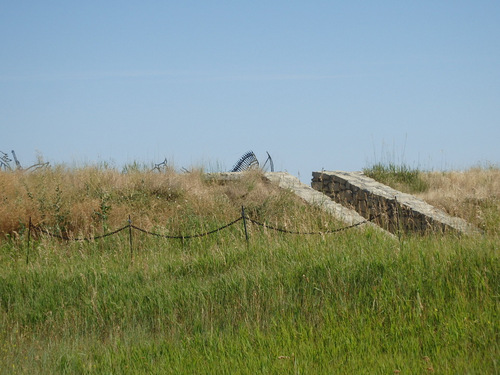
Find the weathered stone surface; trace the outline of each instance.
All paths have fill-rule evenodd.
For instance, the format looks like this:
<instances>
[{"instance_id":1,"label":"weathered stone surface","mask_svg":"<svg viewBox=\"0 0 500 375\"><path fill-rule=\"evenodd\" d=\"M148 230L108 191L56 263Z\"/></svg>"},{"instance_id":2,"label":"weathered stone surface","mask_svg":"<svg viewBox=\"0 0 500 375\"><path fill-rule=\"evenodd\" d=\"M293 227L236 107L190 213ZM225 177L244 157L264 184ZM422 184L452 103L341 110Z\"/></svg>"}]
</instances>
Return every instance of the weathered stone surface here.
<instances>
[{"instance_id":1,"label":"weathered stone surface","mask_svg":"<svg viewBox=\"0 0 500 375\"><path fill-rule=\"evenodd\" d=\"M348 225L352 225L365 222L365 218L355 211L335 202L326 195L300 182L300 180L296 177L284 172L271 172L265 173L265 177L272 182L276 184L281 188L290 190L310 204L316 205L320 207ZM362 226L366 225L379 230L383 230L386 234L391 234L371 222L367 222ZM318 178L316 186L321 186L319 180L321 173L318 173Z\"/></svg>"},{"instance_id":2,"label":"weathered stone surface","mask_svg":"<svg viewBox=\"0 0 500 375\"><path fill-rule=\"evenodd\" d=\"M452 230L463 233L475 233L479 231L462 219L449 216L444 212L411 195L397 191L366 176L361 172L325 171L321 172L313 172L313 180L312 185L316 188L329 185L340 186L340 190L324 189L320 190L337 202L351 206L361 215L368 219L377 217L376 223L393 233L399 230L422 232L431 231L445 231ZM316 182L321 181L321 185Z\"/></svg>"},{"instance_id":3,"label":"weathered stone surface","mask_svg":"<svg viewBox=\"0 0 500 375\"><path fill-rule=\"evenodd\" d=\"M313 182L311 186L314 189L318 191L321 191L323 189L323 185L322 182Z\"/></svg>"}]
</instances>

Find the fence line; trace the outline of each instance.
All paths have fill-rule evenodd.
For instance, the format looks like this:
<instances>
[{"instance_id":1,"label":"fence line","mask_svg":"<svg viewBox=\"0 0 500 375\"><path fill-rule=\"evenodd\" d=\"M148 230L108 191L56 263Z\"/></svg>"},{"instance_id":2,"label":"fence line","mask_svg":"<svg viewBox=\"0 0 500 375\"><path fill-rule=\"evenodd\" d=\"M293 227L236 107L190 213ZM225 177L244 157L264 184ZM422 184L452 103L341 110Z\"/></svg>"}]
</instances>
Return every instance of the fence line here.
<instances>
[{"instance_id":1,"label":"fence line","mask_svg":"<svg viewBox=\"0 0 500 375\"><path fill-rule=\"evenodd\" d=\"M315 232L308 232L292 231L262 223L246 216L244 208L242 206L241 216L230 222L222 226L212 230L196 234L182 235L167 235L146 230L133 224L129 216L127 225L107 233L101 235L88 237L80 237L72 238L68 236L53 233L46 229L32 223L30 216L29 220L27 244L26 263L29 263L29 250L31 237L31 233L36 232L42 233L54 238L66 241L92 241L112 236L127 229L129 230L129 239L131 258L133 255L132 229L136 230L145 234L166 239L188 239L204 237L222 231L243 220L244 225L246 241L248 245L249 240L247 230L247 221L263 228L287 234L302 235L321 235L337 233L343 231L354 228L372 221L381 216L382 214L377 215L369 219L347 226L331 230Z\"/></svg>"},{"instance_id":2,"label":"fence line","mask_svg":"<svg viewBox=\"0 0 500 375\"><path fill-rule=\"evenodd\" d=\"M111 236L120 232L130 227L130 223L125 226L108 233L102 235L90 237L72 238L67 236L61 235L56 234L49 231L48 230L37 225L31 224L31 218L30 221L30 229L36 231L41 232L51 237L52 237L67 241L91 241Z\"/></svg>"},{"instance_id":3,"label":"fence line","mask_svg":"<svg viewBox=\"0 0 500 375\"><path fill-rule=\"evenodd\" d=\"M269 225L250 218L245 216L242 216L218 228L208 231L196 234L184 235L167 235L146 230L130 223L122 227L111 232L96 236L88 237L78 237L74 238L53 233L48 230L37 225L32 224L30 219L29 229L31 230L40 232L52 237L67 241L91 241L100 239L114 235L126 229L131 228L146 234L167 239L188 239L197 238L213 234L229 227L244 219L245 219L254 224L261 227L283 233L299 235L318 235L331 234L350 229L373 221L382 215L378 215L369 219L347 226L330 230L314 232L307 232L293 231Z\"/></svg>"},{"instance_id":4,"label":"fence line","mask_svg":"<svg viewBox=\"0 0 500 375\"><path fill-rule=\"evenodd\" d=\"M210 231L205 232L197 234L187 235L176 235L178 236L160 234L160 233L151 232L136 226L132 224L130 226L134 229L149 235L155 236L168 239L188 239L197 238L205 236L218 232L231 226L243 219L243 217L240 217L223 226Z\"/></svg>"},{"instance_id":5,"label":"fence line","mask_svg":"<svg viewBox=\"0 0 500 375\"><path fill-rule=\"evenodd\" d=\"M316 232L304 232L292 231L285 229L275 227L265 224L259 222L255 220L248 218L249 221L259 226L276 231L283 233L289 234L302 235L319 235L330 234L335 233L353 228L372 221L381 215L376 215L378 216L347 226L331 230Z\"/></svg>"}]
</instances>

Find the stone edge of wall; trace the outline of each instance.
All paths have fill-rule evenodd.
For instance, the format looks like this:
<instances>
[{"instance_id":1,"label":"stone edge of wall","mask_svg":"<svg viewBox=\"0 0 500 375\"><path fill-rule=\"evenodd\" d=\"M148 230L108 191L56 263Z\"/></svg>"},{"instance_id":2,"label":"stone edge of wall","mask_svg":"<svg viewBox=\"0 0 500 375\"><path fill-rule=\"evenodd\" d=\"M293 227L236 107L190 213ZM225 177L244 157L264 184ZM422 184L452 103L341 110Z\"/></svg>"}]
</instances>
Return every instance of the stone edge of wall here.
<instances>
[{"instance_id":1,"label":"stone edge of wall","mask_svg":"<svg viewBox=\"0 0 500 375\"><path fill-rule=\"evenodd\" d=\"M429 231L446 232L451 230L459 233L474 234L480 231L462 219L450 216L443 211L410 194L403 193L372 179L360 172L328 171L312 172L312 188L325 194L338 203L353 209L366 219L377 217L376 223L392 233L400 231L424 233Z\"/></svg>"}]
</instances>

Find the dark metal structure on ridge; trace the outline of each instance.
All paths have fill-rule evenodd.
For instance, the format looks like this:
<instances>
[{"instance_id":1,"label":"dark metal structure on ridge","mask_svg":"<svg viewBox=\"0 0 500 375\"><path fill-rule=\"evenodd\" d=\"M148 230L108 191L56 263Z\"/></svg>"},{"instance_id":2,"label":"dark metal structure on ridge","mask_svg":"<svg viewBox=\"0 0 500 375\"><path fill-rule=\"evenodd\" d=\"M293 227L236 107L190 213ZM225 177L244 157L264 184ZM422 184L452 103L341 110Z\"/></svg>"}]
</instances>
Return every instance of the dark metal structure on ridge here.
<instances>
[{"instance_id":1,"label":"dark metal structure on ridge","mask_svg":"<svg viewBox=\"0 0 500 375\"><path fill-rule=\"evenodd\" d=\"M253 151L249 151L243 155L236 163L230 171L231 172L239 172L259 167L259 162L255 155ZM266 150L268 157L263 166L263 170L268 162L272 173L274 171L274 164L270 155Z\"/></svg>"},{"instance_id":2,"label":"dark metal structure on ridge","mask_svg":"<svg viewBox=\"0 0 500 375\"><path fill-rule=\"evenodd\" d=\"M10 163L13 160L9 158L7 153L0 151L0 169L3 169L2 168L7 171L18 170L23 171L27 171L34 170L39 168L48 166L50 162L41 163L37 163L27 168L23 168L16 155L14 150L11 151L15 164L15 168L11 167Z\"/></svg>"}]
</instances>

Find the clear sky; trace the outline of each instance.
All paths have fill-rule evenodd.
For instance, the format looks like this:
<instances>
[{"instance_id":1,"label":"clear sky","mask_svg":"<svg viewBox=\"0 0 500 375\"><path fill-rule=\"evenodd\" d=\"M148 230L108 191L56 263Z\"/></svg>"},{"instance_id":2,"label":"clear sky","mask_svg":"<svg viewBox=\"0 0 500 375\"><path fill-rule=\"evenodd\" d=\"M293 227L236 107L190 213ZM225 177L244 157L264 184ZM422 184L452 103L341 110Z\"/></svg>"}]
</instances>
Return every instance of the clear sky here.
<instances>
[{"instance_id":1,"label":"clear sky","mask_svg":"<svg viewBox=\"0 0 500 375\"><path fill-rule=\"evenodd\" d=\"M0 151L15 150L24 167L35 162L38 153L52 163L80 164L106 161L120 167L129 162L158 163L165 158L177 168L199 166L214 170L227 170L247 151L252 149L263 163L269 150L277 170L287 171L307 182L316 170L358 170L376 162L394 162L427 169L460 169L483 163L500 164L500 1L216 1L18 1L0 2Z\"/></svg>"}]
</instances>

